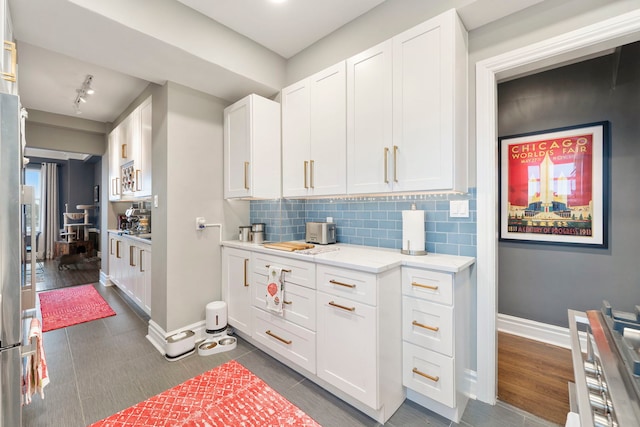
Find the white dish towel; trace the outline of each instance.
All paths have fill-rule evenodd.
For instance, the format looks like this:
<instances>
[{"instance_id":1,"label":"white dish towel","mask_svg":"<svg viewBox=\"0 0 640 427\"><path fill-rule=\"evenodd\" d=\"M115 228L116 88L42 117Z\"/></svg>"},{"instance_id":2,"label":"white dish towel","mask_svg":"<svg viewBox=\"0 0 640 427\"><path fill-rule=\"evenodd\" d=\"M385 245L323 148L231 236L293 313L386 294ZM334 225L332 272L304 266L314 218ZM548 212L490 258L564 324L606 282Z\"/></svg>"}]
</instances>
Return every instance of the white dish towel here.
<instances>
[{"instance_id":1,"label":"white dish towel","mask_svg":"<svg viewBox=\"0 0 640 427\"><path fill-rule=\"evenodd\" d=\"M268 283L266 289L266 309L274 313L281 314L283 313L282 302L283 280L282 279L282 268L275 266L268 266Z\"/></svg>"}]
</instances>

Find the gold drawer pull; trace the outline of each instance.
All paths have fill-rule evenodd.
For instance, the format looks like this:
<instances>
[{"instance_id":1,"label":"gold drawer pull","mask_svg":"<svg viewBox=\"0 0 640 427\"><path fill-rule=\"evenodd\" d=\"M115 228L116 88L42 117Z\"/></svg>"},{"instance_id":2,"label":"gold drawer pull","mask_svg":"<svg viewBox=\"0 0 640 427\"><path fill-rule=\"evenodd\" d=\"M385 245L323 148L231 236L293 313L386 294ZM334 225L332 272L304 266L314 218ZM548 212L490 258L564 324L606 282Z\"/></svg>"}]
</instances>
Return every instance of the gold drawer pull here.
<instances>
[{"instance_id":1,"label":"gold drawer pull","mask_svg":"<svg viewBox=\"0 0 640 427\"><path fill-rule=\"evenodd\" d=\"M384 149L384 183L389 183L388 176L388 159L389 149L390 148L386 147Z\"/></svg>"},{"instance_id":2,"label":"gold drawer pull","mask_svg":"<svg viewBox=\"0 0 640 427\"><path fill-rule=\"evenodd\" d=\"M291 273L291 270L287 269L282 269L282 273L283 272ZM265 265L266 268L270 268L271 265Z\"/></svg>"},{"instance_id":3,"label":"gold drawer pull","mask_svg":"<svg viewBox=\"0 0 640 427\"><path fill-rule=\"evenodd\" d=\"M413 368L412 372L430 380L434 382L438 382L439 380L439 376L435 376L435 377L428 374L424 373L420 371L416 368Z\"/></svg>"},{"instance_id":4,"label":"gold drawer pull","mask_svg":"<svg viewBox=\"0 0 640 427\"><path fill-rule=\"evenodd\" d=\"M309 162L308 161L304 161L304 188L307 189L309 188L307 181L307 170Z\"/></svg>"},{"instance_id":5,"label":"gold drawer pull","mask_svg":"<svg viewBox=\"0 0 640 427\"><path fill-rule=\"evenodd\" d=\"M127 157L127 144L121 144L121 158L126 159Z\"/></svg>"},{"instance_id":6,"label":"gold drawer pull","mask_svg":"<svg viewBox=\"0 0 640 427\"><path fill-rule=\"evenodd\" d=\"M293 343L291 342L293 341L284 339L276 335L269 330L268 329L265 333L270 336L280 341L285 344L289 345Z\"/></svg>"},{"instance_id":7,"label":"gold drawer pull","mask_svg":"<svg viewBox=\"0 0 640 427\"><path fill-rule=\"evenodd\" d=\"M394 159L394 182L398 183L397 173L398 169L397 166L397 162L398 146L394 145L393 147L394 151L393 153Z\"/></svg>"},{"instance_id":8,"label":"gold drawer pull","mask_svg":"<svg viewBox=\"0 0 640 427\"><path fill-rule=\"evenodd\" d=\"M248 268L247 267L249 260L250 259L244 259L244 287L248 287L249 285L249 283L247 281L247 272Z\"/></svg>"},{"instance_id":9,"label":"gold drawer pull","mask_svg":"<svg viewBox=\"0 0 640 427\"><path fill-rule=\"evenodd\" d=\"M143 256L144 250L142 249L140 249L139 256L139 270L140 272L144 272L147 271L143 269Z\"/></svg>"},{"instance_id":10,"label":"gold drawer pull","mask_svg":"<svg viewBox=\"0 0 640 427\"><path fill-rule=\"evenodd\" d=\"M141 185L140 175L141 171L140 169L136 169L135 174L135 191L140 191L142 190Z\"/></svg>"},{"instance_id":11,"label":"gold drawer pull","mask_svg":"<svg viewBox=\"0 0 640 427\"><path fill-rule=\"evenodd\" d=\"M284 304L291 305L292 303L292 301L288 301L284 300L283 303Z\"/></svg>"},{"instance_id":12,"label":"gold drawer pull","mask_svg":"<svg viewBox=\"0 0 640 427\"><path fill-rule=\"evenodd\" d=\"M416 282L412 282L411 285L415 287L419 287L431 290L436 291L439 289L439 286L435 286L420 284Z\"/></svg>"},{"instance_id":13,"label":"gold drawer pull","mask_svg":"<svg viewBox=\"0 0 640 427\"><path fill-rule=\"evenodd\" d=\"M348 307L341 305L337 304L333 301L329 301L331 302L327 303L331 306L342 309L347 311L351 311L351 312L355 311L355 307Z\"/></svg>"},{"instance_id":14,"label":"gold drawer pull","mask_svg":"<svg viewBox=\"0 0 640 427\"><path fill-rule=\"evenodd\" d=\"M129 254L129 262L130 266L135 267L136 265L134 261L134 257L133 253L135 248L134 246L130 246L129 249L130 249Z\"/></svg>"},{"instance_id":15,"label":"gold drawer pull","mask_svg":"<svg viewBox=\"0 0 640 427\"><path fill-rule=\"evenodd\" d=\"M412 325L426 329L436 332L439 331L439 327L436 327L422 324L414 320L412 323Z\"/></svg>"},{"instance_id":16,"label":"gold drawer pull","mask_svg":"<svg viewBox=\"0 0 640 427\"><path fill-rule=\"evenodd\" d=\"M310 188L314 189L314 160L310 160L310 170L309 174L310 180Z\"/></svg>"},{"instance_id":17,"label":"gold drawer pull","mask_svg":"<svg viewBox=\"0 0 640 427\"><path fill-rule=\"evenodd\" d=\"M248 183L248 176L249 162L244 162L244 189L248 190L250 189Z\"/></svg>"},{"instance_id":18,"label":"gold drawer pull","mask_svg":"<svg viewBox=\"0 0 640 427\"><path fill-rule=\"evenodd\" d=\"M333 284L350 288L356 288L356 285L354 284L349 284L337 281L332 279L333 280L329 280L329 283Z\"/></svg>"}]
</instances>

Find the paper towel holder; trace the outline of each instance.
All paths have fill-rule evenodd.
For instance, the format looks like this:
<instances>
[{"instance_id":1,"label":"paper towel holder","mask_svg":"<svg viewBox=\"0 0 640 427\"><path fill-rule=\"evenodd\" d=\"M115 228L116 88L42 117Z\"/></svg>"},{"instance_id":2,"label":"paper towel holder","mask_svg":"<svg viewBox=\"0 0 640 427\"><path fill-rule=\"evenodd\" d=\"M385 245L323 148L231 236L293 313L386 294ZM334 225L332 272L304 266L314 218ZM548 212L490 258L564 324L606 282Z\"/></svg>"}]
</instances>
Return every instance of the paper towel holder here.
<instances>
[{"instance_id":1,"label":"paper towel holder","mask_svg":"<svg viewBox=\"0 0 640 427\"><path fill-rule=\"evenodd\" d=\"M420 249L416 250L411 249L411 241L407 239L407 249L401 249L401 254L406 255L416 256L427 255L427 251L422 246ZM413 202L410 209L413 211L417 210L416 204L414 203Z\"/></svg>"}]
</instances>

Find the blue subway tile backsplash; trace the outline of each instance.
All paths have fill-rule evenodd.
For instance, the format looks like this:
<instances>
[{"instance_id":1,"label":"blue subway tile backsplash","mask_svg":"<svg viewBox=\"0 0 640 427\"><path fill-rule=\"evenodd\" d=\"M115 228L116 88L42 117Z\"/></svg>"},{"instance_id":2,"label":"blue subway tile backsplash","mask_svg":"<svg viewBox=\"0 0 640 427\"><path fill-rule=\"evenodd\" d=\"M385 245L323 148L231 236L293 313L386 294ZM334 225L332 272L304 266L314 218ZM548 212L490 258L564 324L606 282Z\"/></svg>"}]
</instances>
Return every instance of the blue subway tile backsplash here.
<instances>
[{"instance_id":1,"label":"blue subway tile backsplash","mask_svg":"<svg viewBox=\"0 0 640 427\"><path fill-rule=\"evenodd\" d=\"M309 221L325 221L328 217L332 217L337 226L337 242L398 249L402 249L402 211L411 209L412 202L416 204L417 209L425 211L426 252L476 257L476 192L475 187L465 194L448 194L394 195L375 197L343 197L332 199L319 199L297 200L293 199L259 200L250 202L250 223L266 223L266 241L279 241L303 240L305 236L305 224ZM469 217L457 218L449 216L449 200L469 200Z\"/></svg>"}]
</instances>

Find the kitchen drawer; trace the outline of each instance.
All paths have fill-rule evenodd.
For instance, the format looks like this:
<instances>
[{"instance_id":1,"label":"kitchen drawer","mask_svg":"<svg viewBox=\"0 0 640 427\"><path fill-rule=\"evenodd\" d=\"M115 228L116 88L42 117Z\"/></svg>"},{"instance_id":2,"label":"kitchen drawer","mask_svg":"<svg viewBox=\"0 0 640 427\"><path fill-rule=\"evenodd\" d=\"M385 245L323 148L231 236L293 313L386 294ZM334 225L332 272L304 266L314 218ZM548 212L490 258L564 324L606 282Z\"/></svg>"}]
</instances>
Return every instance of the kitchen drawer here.
<instances>
[{"instance_id":1,"label":"kitchen drawer","mask_svg":"<svg viewBox=\"0 0 640 427\"><path fill-rule=\"evenodd\" d=\"M452 305L453 301L453 275L434 271L406 267L402 267L402 291L404 295L411 296L442 304Z\"/></svg>"},{"instance_id":2,"label":"kitchen drawer","mask_svg":"<svg viewBox=\"0 0 640 427\"><path fill-rule=\"evenodd\" d=\"M453 356L453 307L442 305L411 297L403 296L403 323L402 327L403 331L403 339L412 343L443 354L449 356Z\"/></svg>"},{"instance_id":3,"label":"kitchen drawer","mask_svg":"<svg viewBox=\"0 0 640 427\"><path fill-rule=\"evenodd\" d=\"M324 265L317 265L317 290L341 297L348 298L356 301L375 306L377 305L377 280L375 274Z\"/></svg>"},{"instance_id":4,"label":"kitchen drawer","mask_svg":"<svg viewBox=\"0 0 640 427\"><path fill-rule=\"evenodd\" d=\"M285 281L283 292L283 318L315 332L316 328L316 292L314 290ZM254 273L253 278L252 303L254 307L266 310L267 276Z\"/></svg>"},{"instance_id":5,"label":"kitchen drawer","mask_svg":"<svg viewBox=\"0 0 640 427\"><path fill-rule=\"evenodd\" d=\"M292 323L276 315L268 313L253 306L253 322L254 328L252 336L255 340L261 343L270 349L294 363L315 374L316 370L316 333Z\"/></svg>"},{"instance_id":6,"label":"kitchen drawer","mask_svg":"<svg viewBox=\"0 0 640 427\"><path fill-rule=\"evenodd\" d=\"M315 289L315 264L310 262L301 261L273 255L253 252L252 258L253 271L258 274L262 274L266 277L268 274L268 265L280 267L288 271L282 273L285 281L297 284L308 288Z\"/></svg>"},{"instance_id":7,"label":"kitchen drawer","mask_svg":"<svg viewBox=\"0 0 640 427\"><path fill-rule=\"evenodd\" d=\"M425 396L452 408L455 407L455 388L454 359L423 348L407 342L403 342L403 385Z\"/></svg>"}]
</instances>

